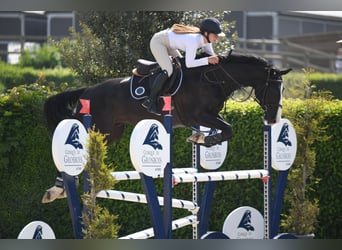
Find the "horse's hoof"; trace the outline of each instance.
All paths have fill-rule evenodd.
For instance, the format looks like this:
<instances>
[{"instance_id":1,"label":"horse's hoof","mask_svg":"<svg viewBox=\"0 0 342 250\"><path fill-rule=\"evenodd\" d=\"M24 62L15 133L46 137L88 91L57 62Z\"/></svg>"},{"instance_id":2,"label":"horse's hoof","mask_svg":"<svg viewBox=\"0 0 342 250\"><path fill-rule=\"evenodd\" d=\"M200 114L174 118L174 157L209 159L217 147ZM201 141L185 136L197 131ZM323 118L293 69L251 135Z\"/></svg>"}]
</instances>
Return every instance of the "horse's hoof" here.
<instances>
[{"instance_id":1,"label":"horse's hoof","mask_svg":"<svg viewBox=\"0 0 342 250\"><path fill-rule=\"evenodd\" d=\"M214 135L207 136L204 138L204 142L203 146L207 147L211 147L218 144L222 142L222 135L220 134L216 134Z\"/></svg>"},{"instance_id":2,"label":"horse's hoof","mask_svg":"<svg viewBox=\"0 0 342 250\"><path fill-rule=\"evenodd\" d=\"M58 199L67 198L66 193L64 189L59 187L54 186L47 190L46 190L45 194L44 194L42 199L42 203L48 203L52 202L56 199Z\"/></svg>"},{"instance_id":3,"label":"horse's hoof","mask_svg":"<svg viewBox=\"0 0 342 250\"><path fill-rule=\"evenodd\" d=\"M196 133L192 135L187 138L187 142L195 143L196 144L201 144L201 145L205 143L204 137L205 139L205 137L204 133L200 132L196 132Z\"/></svg>"}]
</instances>

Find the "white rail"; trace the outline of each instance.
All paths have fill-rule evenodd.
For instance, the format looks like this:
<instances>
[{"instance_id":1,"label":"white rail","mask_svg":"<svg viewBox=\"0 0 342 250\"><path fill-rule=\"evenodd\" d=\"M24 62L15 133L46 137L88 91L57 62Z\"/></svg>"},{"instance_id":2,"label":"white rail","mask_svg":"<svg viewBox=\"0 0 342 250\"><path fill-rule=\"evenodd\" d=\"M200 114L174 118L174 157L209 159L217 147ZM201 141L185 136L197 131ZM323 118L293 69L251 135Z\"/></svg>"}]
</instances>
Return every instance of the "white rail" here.
<instances>
[{"instance_id":1,"label":"white rail","mask_svg":"<svg viewBox=\"0 0 342 250\"><path fill-rule=\"evenodd\" d=\"M122 191L112 190L102 190L97 194L97 198L102 198L127 201L141 203L147 203L146 195L144 194L135 193ZM193 212L196 212L199 208L199 206L194 202L185 200L177 199L172 199L172 207L177 208L187 209ZM160 206L164 206L164 197L157 196Z\"/></svg>"},{"instance_id":2,"label":"white rail","mask_svg":"<svg viewBox=\"0 0 342 250\"><path fill-rule=\"evenodd\" d=\"M139 172L135 171L115 171L117 172L112 172L111 175L117 180L135 180L140 179L140 177ZM197 170L193 168L173 168L172 171L173 174L188 173L193 173L197 172ZM158 178L162 178L164 176L162 175Z\"/></svg>"},{"instance_id":3,"label":"white rail","mask_svg":"<svg viewBox=\"0 0 342 250\"><path fill-rule=\"evenodd\" d=\"M198 181L198 182L215 181L235 180L248 179L253 179L262 178L268 176L268 171L264 169L258 169L256 170L245 170L233 171L211 172L204 173L184 174L175 174L173 175L174 181L174 183L182 183Z\"/></svg>"},{"instance_id":4,"label":"white rail","mask_svg":"<svg viewBox=\"0 0 342 250\"><path fill-rule=\"evenodd\" d=\"M178 219L172 222L172 230L173 230L187 226L192 224L197 223L197 218L195 215L191 215L180 219ZM154 233L153 228L151 228L135 233L125 236L118 238L121 239L145 239L154 237Z\"/></svg>"}]
</instances>

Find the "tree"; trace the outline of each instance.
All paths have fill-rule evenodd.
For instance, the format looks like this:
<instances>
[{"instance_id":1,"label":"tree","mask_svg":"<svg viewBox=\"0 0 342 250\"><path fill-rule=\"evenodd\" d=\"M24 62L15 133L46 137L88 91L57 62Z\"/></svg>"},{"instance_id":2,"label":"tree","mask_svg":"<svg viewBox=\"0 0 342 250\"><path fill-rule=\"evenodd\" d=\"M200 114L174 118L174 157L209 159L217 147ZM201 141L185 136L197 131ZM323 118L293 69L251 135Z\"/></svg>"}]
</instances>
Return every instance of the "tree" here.
<instances>
[{"instance_id":1,"label":"tree","mask_svg":"<svg viewBox=\"0 0 342 250\"><path fill-rule=\"evenodd\" d=\"M117 238L118 231L120 226L116 224L117 216L112 214L105 208L96 203L96 195L99 191L112 189L116 181L111 175L115 168L105 165L105 161L107 153L107 146L105 140L105 135L95 131L94 128L92 130L88 129L89 136L87 146L88 155L85 170L88 172L89 176L90 191L82 195L83 203L87 209L82 214L83 223L85 227L82 231L85 239L110 239Z\"/></svg>"}]
</instances>

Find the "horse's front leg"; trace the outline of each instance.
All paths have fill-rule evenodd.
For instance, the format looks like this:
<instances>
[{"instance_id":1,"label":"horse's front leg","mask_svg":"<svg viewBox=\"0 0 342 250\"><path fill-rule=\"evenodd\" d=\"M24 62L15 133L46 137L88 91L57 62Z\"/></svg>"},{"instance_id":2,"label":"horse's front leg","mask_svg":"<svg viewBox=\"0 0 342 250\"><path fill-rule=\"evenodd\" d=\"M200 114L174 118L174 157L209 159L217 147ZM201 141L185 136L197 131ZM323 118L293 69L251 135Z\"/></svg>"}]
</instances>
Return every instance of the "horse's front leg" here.
<instances>
[{"instance_id":1,"label":"horse's front leg","mask_svg":"<svg viewBox=\"0 0 342 250\"><path fill-rule=\"evenodd\" d=\"M202 132L198 132L194 134L187 139L188 141L208 147L218 144L224 141L226 141L232 138L232 128L230 124L224 121L222 117L218 116L214 117L210 116L207 116L202 118L198 125L205 126L211 128L215 128L221 130L221 132L216 134L205 136Z\"/></svg>"}]
</instances>

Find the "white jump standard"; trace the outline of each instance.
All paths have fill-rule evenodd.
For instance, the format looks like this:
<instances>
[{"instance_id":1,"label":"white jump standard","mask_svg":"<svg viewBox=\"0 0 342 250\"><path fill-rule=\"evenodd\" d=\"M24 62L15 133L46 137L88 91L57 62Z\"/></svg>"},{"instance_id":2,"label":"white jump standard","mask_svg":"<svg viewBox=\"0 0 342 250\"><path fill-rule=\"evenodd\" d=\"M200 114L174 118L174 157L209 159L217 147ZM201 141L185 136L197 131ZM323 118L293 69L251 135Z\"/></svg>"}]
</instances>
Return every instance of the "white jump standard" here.
<instances>
[{"instance_id":1,"label":"white jump standard","mask_svg":"<svg viewBox=\"0 0 342 250\"><path fill-rule=\"evenodd\" d=\"M261 237L265 239L275 238L278 232L282 202L289 168L293 161L296 148L292 151L282 140L291 138L292 146L296 144L296 139L290 135L294 133L289 121L282 119L281 125L264 126L264 169L224 171L199 172L199 150L193 151L193 162L198 166L191 168L172 168L172 115L164 115L164 126L155 120L144 120L138 123L132 134L130 148L131 158L136 171L126 171L112 172L111 175L117 180L141 180L145 194L139 194L125 191L111 190L102 190L97 194L97 198L106 198L147 204L151 218L152 228L119 238L122 239L144 239L153 237L157 239L172 239L172 230L189 225L195 227L193 238L234 238L234 233L229 236L225 233L215 232L209 237L208 224L216 181L255 179L262 179L264 183L264 232ZM81 209L74 178L61 170L67 193L69 208L71 214L74 230L75 238L82 238ZM172 185L193 182L193 201L172 198ZM272 143L277 145L277 149L287 152L291 159L285 162L283 156L279 165L272 155ZM186 217L172 221L172 208L188 209L192 214ZM164 178L164 197L158 196L153 180L155 178ZM279 171L278 173L274 200L271 199L271 186L272 167ZM199 182L205 182L204 192L199 200L198 188ZM244 215L248 220L251 212L255 210L244 206L245 211ZM85 127L90 128L90 122L87 120ZM286 149L281 149L282 144L286 145ZM86 182L83 189L88 190ZM272 129L278 133L272 135ZM162 215L160 207L164 206ZM274 136L279 137L273 142ZM201 205L196 203L201 199ZM200 147L195 144L196 149Z\"/></svg>"}]
</instances>

